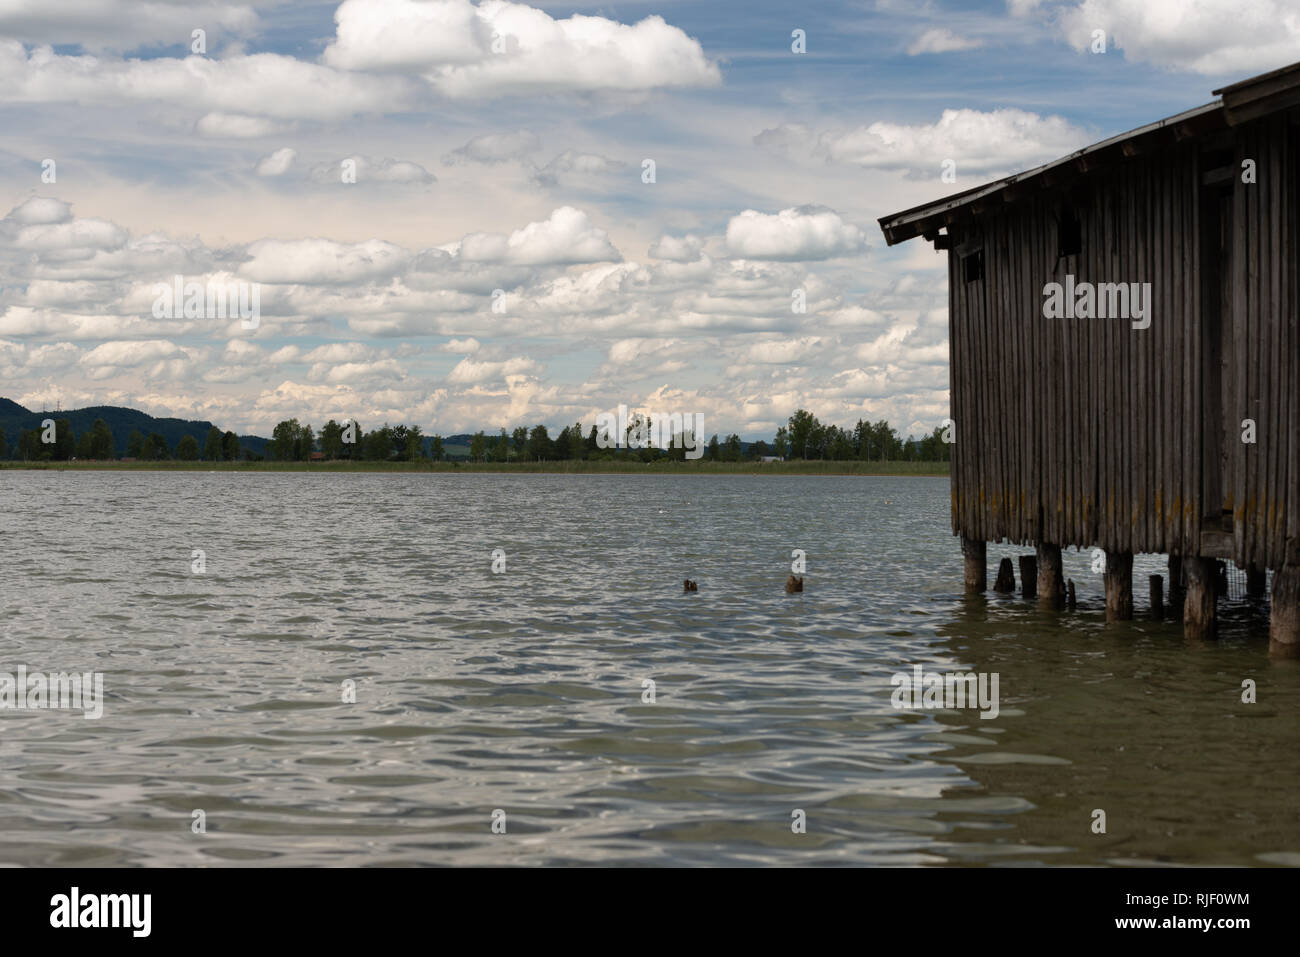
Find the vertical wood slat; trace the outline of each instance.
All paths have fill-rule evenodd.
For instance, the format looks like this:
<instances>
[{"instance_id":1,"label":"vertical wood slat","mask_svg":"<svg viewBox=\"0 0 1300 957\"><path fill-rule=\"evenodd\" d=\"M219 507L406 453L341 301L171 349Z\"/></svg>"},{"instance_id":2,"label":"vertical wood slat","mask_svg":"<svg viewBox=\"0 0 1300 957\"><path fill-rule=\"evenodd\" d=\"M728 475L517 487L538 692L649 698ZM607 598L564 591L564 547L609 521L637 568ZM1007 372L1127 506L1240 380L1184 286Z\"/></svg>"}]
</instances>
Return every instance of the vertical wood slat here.
<instances>
[{"instance_id":1,"label":"vertical wood slat","mask_svg":"<svg viewBox=\"0 0 1300 957\"><path fill-rule=\"evenodd\" d=\"M1199 554L1200 488L1201 482L1200 377L1201 361L1199 343L1202 317L1205 307L1199 274L1204 264L1199 262L1201 246L1200 237L1204 228L1199 200L1193 200L1194 230L1188 241L1196 247L1198 258L1197 277L1191 284L1194 307L1183 316L1182 337L1183 344L1181 377L1184 409L1183 442L1179 451L1180 497L1180 538L1183 544L1182 554L1193 556ZM1199 196L1199 175L1195 180Z\"/></svg>"},{"instance_id":2,"label":"vertical wood slat","mask_svg":"<svg viewBox=\"0 0 1300 957\"><path fill-rule=\"evenodd\" d=\"M1239 280L1238 252L1243 228L1244 195L1249 186L1242 184L1238 175L1232 189L1232 253L1230 265L1230 302L1234 325L1240 323L1240 360L1237 364L1234 395L1235 401L1230 421L1240 422L1241 418L1250 417L1258 421L1259 409L1251 397L1258 381L1259 334L1261 330L1239 300L1242 290ZM1233 494L1234 548L1241 561L1251 551L1254 543L1252 502L1257 500L1251 474L1257 447L1241 444L1239 434L1230 446L1233 450ZM1233 155L1233 168L1240 171L1245 152L1239 144Z\"/></svg>"},{"instance_id":3,"label":"vertical wood slat","mask_svg":"<svg viewBox=\"0 0 1300 957\"><path fill-rule=\"evenodd\" d=\"M1285 117L1273 117L1269 123L1271 168L1276 171L1269 184L1270 258L1269 310L1271 327L1279 325L1284 304L1282 291L1285 259L1282 247L1282 225L1285 208L1283 196L1288 174L1282 155L1282 145L1285 135ZM1269 441L1271 486L1269 490L1269 539L1272 550L1280 556L1285 552L1285 515L1281 506L1285 496L1283 451L1285 447L1285 433L1273 430ZM1272 419L1276 422L1280 419L1278 412L1286 402L1282 384L1285 373L1282 349L1270 349L1273 405Z\"/></svg>"},{"instance_id":4,"label":"vertical wood slat","mask_svg":"<svg viewBox=\"0 0 1300 957\"><path fill-rule=\"evenodd\" d=\"M965 475L966 448L975 436L968 432L970 425L965 419L967 411L963 386L967 375L967 349L964 332L964 313L957 273L957 255L951 250L948 257L948 281L950 368L950 415L954 421L956 441L950 451L950 495L952 506L953 533L958 534L972 530L965 510L962 497L968 485Z\"/></svg>"},{"instance_id":5,"label":"vertical wood slat","mask_svg":"<svg viewBox=\"0 0 1300 957\"><path fill-rule=\"evenodd\" d=\"M1300 383L1297 379L1300 363L1297 359L1297 312L1300 308L1300 277L1295 266L1300 259L1300 195L1294 180L1286 179L1286 192L1286 262L1292 267L1288 270L1287 299L1278 315L1282 354L1288 358L1287 376L1281 386L1286 397L1284 409L1278 409L1280 434L1286 436L1287 449L1283 469L1279 476L1283 484L1287 517L1284 542L1278 566L1296 556L1290 555L1286 540L1300 541L1300 463L1296 460L1300 451ZM1300 162L1300 131L1287 123L1284 169L1294 170Z\"/></svg>"},{"instance_id":6,"label":"vertical wood slat","mask_svg":"<svg viewBox=\"0 0 1300 957\"><path fill-rule=\"evenodd\" d=\"M1250 369L1241 379L1243 390L1259 389L1257 323L1252 302L1247 299L1246 282L1248 266L1248 243L1247 224L1255 215L1254 196L1249 189L1234 184L1232 210L1231 302L1233 315L1243 323L1249 346L1248 355L1254 357ZM1240 460L1238 470L1241 477L1238 487L1243 501L1233 507L1242 518L1238 523L1241 554L1249 554L1254 547L1257 536L1257 523L1254 506L1257 501L1257 450L1244 450ZM1253 147L1244 140L1240 149L1243 154L1253 154ZM1234 532L1234 545L1239 535Z\"/></svg>"}]
</instances>

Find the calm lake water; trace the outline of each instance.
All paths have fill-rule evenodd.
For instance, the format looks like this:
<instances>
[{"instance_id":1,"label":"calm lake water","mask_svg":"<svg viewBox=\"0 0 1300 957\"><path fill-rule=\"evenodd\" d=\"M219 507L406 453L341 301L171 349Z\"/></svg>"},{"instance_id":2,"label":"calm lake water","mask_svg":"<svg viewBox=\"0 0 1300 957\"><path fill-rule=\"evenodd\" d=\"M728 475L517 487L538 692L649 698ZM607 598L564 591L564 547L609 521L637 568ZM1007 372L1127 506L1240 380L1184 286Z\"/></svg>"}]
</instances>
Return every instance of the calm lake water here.
<instances>
[{"instance_id":1,"label":"calm lake water","mask_svg":"<svg viewBox=\"0 0 1300 957\"><path fill-rule=\"evenodd\" d=\"M640 864L822 865L1299 864L1300 668L1267 660L1267 625L1246 602L1224 603L1221 640L1189 645L1176 623L1145 621L1145 573L1164 570L1160 558L1137 560L1138 621L1107 627L1089 555L1066 555L1082 601L1077 613L1045 614L1018 597L964 600L960 549L950 533L947 478L14 472L0 472L3 525L0 672L102 671L106 701L99 721L68 710L0 710L0 863L15 865L425 865ZM895 710L890 677L915 665L939 672L998 672L1001 712ZM783 593L794 548L807 551L806 591ZM1241 703L1243 680L1257 682L1257 704ZM999 557L1027 550L990 547L990 583ZM1093 834L1094 808L1106 811L1106 834ZM206 573L191 572L192 550L205 552ZM505 572L492 573L492 550L505 551ZM791 831L796 808L806 814L806 834ZM495 810L505 811L505 834L492 833ZM206 834L193 833L194 811L205 813ZM343 702L346 680L356 682L356 703Z\"/></svg>"}]
</instances>

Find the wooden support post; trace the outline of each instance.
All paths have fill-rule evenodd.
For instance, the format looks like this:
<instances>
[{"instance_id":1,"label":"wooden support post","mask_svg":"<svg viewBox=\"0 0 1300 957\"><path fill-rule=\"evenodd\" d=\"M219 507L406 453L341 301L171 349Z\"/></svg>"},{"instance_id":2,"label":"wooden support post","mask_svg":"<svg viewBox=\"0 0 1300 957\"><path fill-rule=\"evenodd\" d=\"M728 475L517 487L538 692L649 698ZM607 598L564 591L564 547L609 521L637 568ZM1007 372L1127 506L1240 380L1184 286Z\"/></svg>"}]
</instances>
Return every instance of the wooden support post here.
<instances>
[{"instance_id":1,"label":"wooden support post","mask_svg":"<svg viewBox=\"0 0 1300 957\"><path fill-rule=\"evenodd\" d=\"M980 594L987 590L987 575L986 542L982 540L969 539L963 537L961 545L964 558L965 594Z\"/></svg>"},{"instance_id":2,"label":"wooden support post","mask_svg":"<svg viewBox=\"0 0 1300 957\"><path fill-rule=\"evenodd\" d=\"M1071 579L1067 583L1067 608L1074 611L1077 607L1077 600L1075 582Z\"/></svg>"},{"instance_id":3,"label":"wooden support post","mask_svg":"<svg viewBox=\"0 0 1300 957\"><path fill-rule=\"evenodd\" d=\"M1184 633L1187 638L1202 639L1214 638L1216 629L1216 600L1217 584L1214 560L1197 556L1184 556L1182 566L1186 581L1186 591L1183 607Z\"/></svg>"},{"instance_id":4,"label":"wooden support post","mask_svg":"<svg viewBox=\"0 0 1300 957\"><path fill-rule=\"evenodd\" d=\"M1149 575L1150 601L1151 616L1156 619L1160 619L1164 617L1163 580L1161 574Z\"/></svg>"},{"instance_id":5,"label":"wooden support post","mask_svg":"<svg viewBox=\"0 0 1300 957\"><path fill-rule=\"evenodd\" d=\"M1014 593L1015 587L1015 580L1012 562L1010 558L1003 558L999 565L999 570L994 588L995 592L1006 594Z\"/></svg>"},{"instance_id":6,"label":"wooden support post","mask_svg":"<svg viewBox=\"0 0 1300 957\"><path fill-rule=\"evenodd\" d=\"M1132 582L1132 553L1107 551L1104 576L1106 609L1106 617L1107 621L1131 620L1133 611Z\"/></svg>"},{"instance_id":7,"label":"wooden support post","mask_svg":"<svg viewBox=\"0 0 1300 957\"><path fill-rule=\"evenodd\" d=\"M1185 593L1181 556L1171 554L1168 558L1169 586L1169 616L1176 619L1181 617Z\"/></svg>"},{"instance_id":8,"label":"wooden support post","mask_svg":"<svg viewBox=\"0 0 1300 957\"><path fill-rule=\"evenodd\" d=\"M1246 593L1248 597L1262 599L1266 596L1267 582L1266 571L1251 562L1246 569Z\"/></svg>"},{"instance_id":9,"label":"wooden support post","mask_svg":"<svg viewBox=\"0 0 1300 957\"><path fill-rule=\"evenodd\" d=\"M1034 598L1037 593L1037 562L1035 556L1019 556L1018 560L1021 579L1022 596L1026 598Z\"/></svg>"},{"instance_id":10,"label":"wooden support post","mask_svg":"<svg viewBox=\"0 0 1300 957\"><path fill-rule=\"evenodd\" d=\"M1281 568L1274 570L1270 619L1270 644L1269 653L1271 657L1286 658L1300 657L1300 565L1285 565Z\"/></svg>"},{"instance_id":11,"label":"wooden support post","mask_svg":"<svg viewBox=\"0 0 1300 957\"><path fill-rule=\"evenodd\" d=\"M1044 543L1037 546L1037 589L1040 608L1060 608L1063 603L1065 590L1064 585L1061 547Z\"/></svg>"}]
</instances>

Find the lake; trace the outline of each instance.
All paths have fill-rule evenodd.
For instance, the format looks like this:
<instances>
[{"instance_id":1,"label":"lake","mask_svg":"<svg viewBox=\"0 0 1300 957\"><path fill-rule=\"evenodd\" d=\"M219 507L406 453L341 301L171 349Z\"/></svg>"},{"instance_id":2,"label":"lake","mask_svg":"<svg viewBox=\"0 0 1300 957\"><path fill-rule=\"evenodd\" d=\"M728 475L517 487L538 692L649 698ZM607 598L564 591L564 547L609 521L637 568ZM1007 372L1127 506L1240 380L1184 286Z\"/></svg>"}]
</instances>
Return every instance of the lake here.
<instances>
[{"instance_id":1,"label":"lake","mask_svg":"<svg viewBox=\"0 0 1300 957\"><path fill-rule=\"evenodd\" d=\"M1046 613L1018 596L964 599L960 547L950 531L948 478L732 476L349 474L1 471L3 602L0 606L0 673L102 672L103 717L53 708L0 709L0 863L15 865L1076 865L1299 864L1300 667L1267 659L1267 623L1245 599L1221 603L1221 639L1188 644L1176 622L1148 620L1145 574L1165 571L1156 555L1135 561L1136 621L1106 625L1100 579L1086 553L1066 553L1066 574L1078 584L1078 612ZM920 666L927 672L998 674L999 712L894 708L892 677ZM785 594L794 549L806 552L805 591ZM999 558L1032 549L990 545L990 584ZM1242 703L1245 680L1256 682L1256 703Z\"/></svg>"}]
</instances>

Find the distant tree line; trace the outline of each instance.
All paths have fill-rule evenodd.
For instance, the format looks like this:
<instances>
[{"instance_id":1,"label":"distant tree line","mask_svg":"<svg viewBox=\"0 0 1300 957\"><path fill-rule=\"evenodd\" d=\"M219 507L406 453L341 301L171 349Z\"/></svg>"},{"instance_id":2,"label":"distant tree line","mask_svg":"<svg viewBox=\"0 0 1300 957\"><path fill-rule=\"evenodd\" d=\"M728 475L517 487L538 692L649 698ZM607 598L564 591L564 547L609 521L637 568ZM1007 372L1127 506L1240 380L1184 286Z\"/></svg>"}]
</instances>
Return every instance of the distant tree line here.
<instances>
[{"instance_id":1,"label":"distant tree line","mask_svg":"<svg viewBox=\"0 0 1300 957\"><path fill-rule=\"evenodd\" d=\"M944 439L945 429L937 426L932 433L917 440L909 436L904 438L883 419L873 423L860 419L850 431L834 425L823 425L812 413L801 409L789 418L786 426L778 428L774 443L774 455L784 458L807 459L948 462L951 456L951 444Z\"/></svg>"},{"instance_id":2,"label":"distant tree line","mask_svg":"<svg viewBox=\"0 0 1300 957\"><path fill-rule=\"evenodd\" d=\"M96 419L90 429L75 435L69 418L53 419L53 431L39 428L21 430L14 447L10 449L4 430L0 428L0 460L11 457L27 461L111 460L115 458L113 434L103 419ZM211 427L201 450L194 436L184 435L173 450L169 448L167 439L155 431L147 436L134 429L129 433L126 444L126 457L143 461L179 460L184 461L231 461L241 458L253 458L252 453L242 447L235 433ZM44 441L47 436L54 441Z\"/></svg>"},{"instance_id":3,"label":"distant tree line","mask_svg":"<svg viewBox=\"0 0 1300 957\"><path fill-rule=\"evenodd\" d=\"M800 409L777 431L771 447L762 439L746 448L737 434L711 437L705 445L703 460L729 462L752 461L764 458L949 462L951 451L941 426L919 440L902 436L883 419L874 423L861 420L851 429L822 424L813 413ZM294 418L277 423L267 448L267 458L279 461L308 461L315 457L326 460L412 461L448 459L443 435L424 436L419 426L387 425L366 433L355 420L328 421L317 434ZM648 462L665 459L684 460L687 452L678 435L671 448L600 448L596 425L585 433L578 422L552 437L545 425L500 430L495 436L480 430L469 437L468 461L482 463L633 459ZM625 438L626 446L636 424L635 415Z\"/></svg>"},{"instance_id":4,"label":"distant tree line","mask_svg":"<svg viewBox=\"0 0 1300 957\"><path fill-rule=\"evenodd\" d=\"M883 419L873 423L860 419L852 429L822 424L813 413L800 409L777 431L771 446L760 440L746 448L737 434L711 437L705 445L702 460L728 462L752 461L764 458L893 461L950 461L951 449L941 426L919 440L902 436ZM344 460L385 461L440 461L449 458L442 435L425 436L419 426L388 425L366 432L354 420L328 421L318 432L294 418L277 423L266 449L266 458L276 461ZM600 448L596 425L585 433L578 422L552 437L545 425L500 430L496 436L479 430L469 438L468 460L481 463L532 462L575 460L685 460L686 450L678 435L672 448ZM11 457L27 461L107 460L114 458L113 434L103 419L96 419L90 430L74 436L70 419L54 419L53 442L41 441L46 429L22 429L13 448L0 428L0 460ZM259 460L263 457L242 446L236 433L211 427L201 448L194 436L184 435L172 450L162 435L131 430L126 443L126 457L142 461L210 461ZM627 446L636 423L635 416L623 441Z\"/></svg>"}]
</instances>

